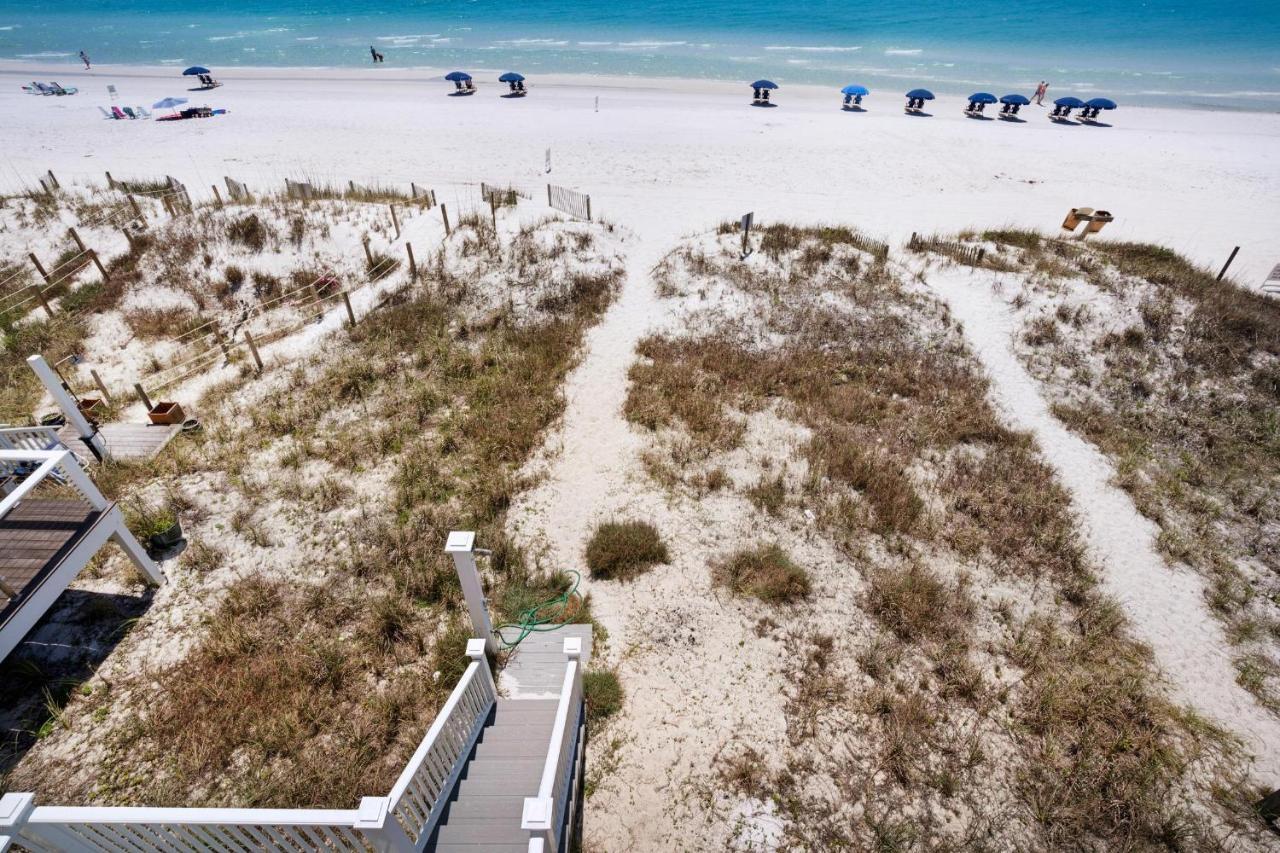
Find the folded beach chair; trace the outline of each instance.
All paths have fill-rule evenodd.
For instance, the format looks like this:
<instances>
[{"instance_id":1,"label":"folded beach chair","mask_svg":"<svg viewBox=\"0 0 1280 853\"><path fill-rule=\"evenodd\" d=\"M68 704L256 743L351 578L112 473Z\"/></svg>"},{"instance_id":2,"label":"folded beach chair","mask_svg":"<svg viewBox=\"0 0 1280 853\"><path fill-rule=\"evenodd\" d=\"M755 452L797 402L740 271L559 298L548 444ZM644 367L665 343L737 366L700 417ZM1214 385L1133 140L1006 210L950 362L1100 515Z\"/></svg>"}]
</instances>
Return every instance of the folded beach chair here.
<instances>
[{"instance_id":1,"label":"folded beach chair","mask_svg":"<svg viewBox=\"0 0 1280 853\"><path fill-rule=\"evenodd\" d=\"M105 108L101 106L97 107L106 119L115 119L115 116Z\"/></svg>"},{"instance_id":2,"label":"folded beach chair","mask_svg":"<svg viewBox=\"0 0 1280 853\"><path fill-rule=\"evenodd\" d=\"M47 95L52 95L57 94L56 90L49 85L37 82L33 82L33 86L37 89L40 94Z\"/></svg>"},{"instance_id":3,"label":"folded beach chair","mask_svg":"<svg viewBox=\"0 0 1280 853\"><path fill-rule=\"evenodd\" d=\"M124 113L131 119L135 119L140 118L131 108L126 106L122 108Z\"/></svg>"},{"instance_id":4,"label":"folded beach chair","mask_svg":"<svg viewBox=\"0 0 1280 853\"><path fill-rule=\"evenodd\" d=\"M113 116L117 119L126 119L129 117L118 107L114 106L111 108Z\"/></svg>"},{"instance_id":5,"label":"folded beach chair","mask_svg":"<svg viewBox=\"0 0 1280 853\"><path fill-rule=\"evenodd\" d=\"M22 91L29 94L46 94L39 89L40 84L33 81L30 85L25 85L21 87Z\"/></svg>"},{"instance_id":6,"label":"folded beach chair","mask_svg":"<svg viewBox=\"0 0 1280 853\"><path fill-rule=\"evenodd\" d=\"M51 81L50 85L56 95L73 95L77 93L78 89L73 87L71 88L65 88L63 87L55 81Z\"/></svg>"},{"instance_id":7,"label":"folded beach chair","mask_svg":"<svg viewBox=\"0 0 1280 853\"><path fill-rule=\"evenodd\" d=\"M145 119L151 118L151 114L142 106L138 106L134 108L137 114L141 117Z\"/></svg>"}]
</instances>

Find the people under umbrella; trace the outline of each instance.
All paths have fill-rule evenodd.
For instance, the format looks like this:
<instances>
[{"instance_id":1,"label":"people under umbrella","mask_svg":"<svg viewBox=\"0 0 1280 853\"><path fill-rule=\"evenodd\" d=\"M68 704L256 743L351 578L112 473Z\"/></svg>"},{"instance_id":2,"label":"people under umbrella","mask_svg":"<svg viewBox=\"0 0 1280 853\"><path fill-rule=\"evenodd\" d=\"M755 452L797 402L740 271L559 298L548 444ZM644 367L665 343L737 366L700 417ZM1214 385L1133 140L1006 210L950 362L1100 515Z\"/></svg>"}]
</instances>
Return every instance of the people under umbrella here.
<instances>
[{"instance_id":1,"label":"people under umbrella","mask_svg":"<svg viewBox=\"0 0 1280 853\"><path fill-rule=\"evenodd\" d=\"M508 83L511 95L522 96L527 94L524 83L525 79L523 76L515 72L506 72L498 78L500 82Z\"/></svg>"},{"instance_id":2,"label":"people under umbrella","mask_svg":"<svg viewBox=\"0 0 1280 853\"><path fill-rule=\"evenodd\" d=\"M1055 106L1049 115L1050 119L1058 122L1067 121L1070 119L1071 110L1085 107L1085 103L1074 97L1066 96L1054 101Z\"/></svg>"},{"instance_id":3,"label":"people under umbrella","mask_svg":"<svg viewBox=\"0 0 1280 853\"><path fill-rule=\"evenodd\" d=\"M1115 102L1107 98L1100 97L1091 99L1084 104L1078 116L1080 120L1088 122L1095 122L1099 117L1100 111L1105 110L1115 110L1117 106Z\"/></svg>"},{"instance_id":4,"label":"people under umbrella","mask_svg":"<svg viewBox=\"0 0 1280 853\"><path fill-rule=\"evenodd\" d=\"M215 88L222 85L222 84L214 79L210 70L202 66L192 66L183 71L183 76L187 77L196 76L200 84L198 88L207 90Z\"/></svg>"},{"instance_id":5,"label":"people under umbrella","mask_svg":"<svg viewBox=\"0 0 1280 853\"><path fill-rule=\"evenodd\" d=\"M843 88L841 91L844 97L842 105L842 109L849 110L860 110L863 97L870 94L869 90L865 87L860 85L852 84Z\"/></svg>"},{"instance_id":6,"label":"people under umbrella","mask_svg":"<svg viewBox=\"0 0 1280 853\"><path fill-rule=\"evenodd\" d=\"M461 71L454 71L444 76L446 80L455 83L455 95L460 94L471 94L475 92L475 87L471 75Z\"/></svg>"},{"instance_id":7,"label":"people under umbrella","mask_svg":"<svg viewBox=\"0 0 1280 853\"><path fill-rule=\"evenodd\" d=\"M770 102L770 91L779 88L777 84L771 81L762 79L756 81L752 84L753 92L753 105L768 105Z\"/></svg>"},{"instance_id":8,"label":"people under umbrella","mask_svg":"<svg viewBox=\"0 0 1280 853\"><path fill-rule=\"evenodd\" d=\"M925 100L934 100L933 93L925 89L914 89L906 93L907 102L905 106L906 113L922 113Z\"/></svg>"},{"instance_id":9,"label":"people under umbrella","mask_svg":"<svg viewBox=\"0 0 1280 853\"><path fill-rule=\"evenodd\" d=\"M1031 103L1030 99L1020 94L1009 94L999 98L1002 105L1000 112L1000 118L1005 119L1016 119L1020 108Z\"/></svg>"},{"instance_id":10,"label":"people under umbrella","mask_svg":"<svg viewBox=\"0 0 1280 853\"><path fill-rule=\"evenodd\" d=\"M981 116L987 104L997 103L997 99L994 95L983 92L979 92L970 95L968 104L965 109L966 114L973 117Z\"/></svg>"}]
</instances>

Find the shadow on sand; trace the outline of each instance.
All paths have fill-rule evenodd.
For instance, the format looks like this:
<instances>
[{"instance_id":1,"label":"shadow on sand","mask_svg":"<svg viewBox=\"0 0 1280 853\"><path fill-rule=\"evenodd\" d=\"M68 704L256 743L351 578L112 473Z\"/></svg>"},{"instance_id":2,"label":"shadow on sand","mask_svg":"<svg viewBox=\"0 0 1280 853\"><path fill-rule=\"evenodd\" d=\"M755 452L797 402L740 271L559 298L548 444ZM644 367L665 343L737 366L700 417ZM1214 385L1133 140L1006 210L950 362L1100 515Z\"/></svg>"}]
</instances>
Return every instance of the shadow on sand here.
<instances>
[{"instance_id":1,"label":"shadow on sand","mask_svg":"<svg viewBox=\"0 0 1280 853\"><path fill-rule=\"evenodd\" d=\"M759 102L753 102L752 107L769 108L773 108L779 106L775 103L771 102L766 102L763 101Z\"/></svg>"},{"instance_id":2,"label":"shadow on sand","mask_svg":"<svg viewBox=\"0 0 1280 853\"><path fill-rule=\"evenodd\" d=\"M931 117L934 115L928 112L920 111L906 111L904 114L910 117Z\"/></svg>"},{"instance_id":3,"label":"shadow on sand","mask_svg":"<svg viewBox=\"0 0 1280 853\"><path fill-rule=\"evenodd\" d=\"M88 680L150 606L155 591L148 588L138 596L67 589L28 634L22 643L0 664L0 730L5 734L0 746L0 778L18 764L34 744L57 727L60 714L74 695L82 692L81 685Z\"/></svg>"}]
</instances>

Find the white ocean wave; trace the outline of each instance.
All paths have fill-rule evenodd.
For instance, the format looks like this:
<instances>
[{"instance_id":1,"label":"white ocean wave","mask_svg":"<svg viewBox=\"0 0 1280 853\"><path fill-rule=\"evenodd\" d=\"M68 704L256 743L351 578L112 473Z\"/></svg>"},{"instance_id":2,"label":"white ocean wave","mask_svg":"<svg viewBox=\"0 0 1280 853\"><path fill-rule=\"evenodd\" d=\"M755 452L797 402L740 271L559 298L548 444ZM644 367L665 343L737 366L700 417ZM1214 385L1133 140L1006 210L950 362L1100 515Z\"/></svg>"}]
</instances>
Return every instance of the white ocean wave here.
<instances>
[{"instance_id":1,"label":"white ocean wave","mask_svg":"<svg viewBox=\"0 0 1280 853\"><path fill-rule=\"evenodd\" d=\"M763 48L768 51L784 51L833 53L844 52L853 52L861 50L863 46L784 46L770 45Z\"/></svg>"},{"instance_id":2,"label":"white ocean wave","mask_svg":"<svg viewBox=\"0 0 1280 853\"><path fill-rule=\"evenodd\" d=\"M320 38L316 36L309 37L299 37L295 38L296 41L303 42L317 41Z\"/></svg>"},{"instance_id":3,"label":"white ocean wave","mask_svg":"<svg viewBox=\"0 0 1280 853\"><path fill-rule=\"evenodd\" d=\"M569 41L546 38L519 38L521 39L503 40L499 40L494 43L499 45L520 46L531 46L535 45L552 46L564 46L569 44Z\"/></svg>"},{"instance_id":4,"label":"white ocean wave","mask_svg":"<svg viewBox=\"0 0 1280 853\"><path fill-rule=\"evenodd\" d=\"M183 62L184 60L180 58L172 58L168 59L161 59L160 62L162 64L178 64Z\"/></svg>"},{"instance_id":5,"label":"white ocean wave","mask_svg":"<svg viewBox=\"0 0 1280 853\"><path fill-rule=\"evenodd\" d=\"M4 26L0 26L0 31L11 31L18 28L20 25L8 25Z\"/></svg>"},{"instance_id":6,"label":"white ocean wave","mask_svg":"<svg viewBox=\"0 0 1280 853\"><path fill-rule=\"evenodd\" d=\"M802 59L798 59L793 58L785 60L787 64L800 65L806 65L811 64L812 60Z\"/></svg>"},{"instance_id":7,"label":"white ocean wave","mask_svg":"<svg viewBox=\"0 0 1280 853\"><path fill-rule=\"evenodd\" d=\"M221 36L216 36L208 37L206 41L215 42L244 38L246 34L240 33L240 34Z\"/></svg>"},{"instance_id":8,"label":"white ocean wave","mask_svg":"<svg viewBox=\"0 0 1280 853\"><path fill-rule=\"evenodd\" d=\"M649 48L688 45L687 41L633 41L629 42L619 42L619 46L624 47L636 47Z\"/></svg>"},{"instance_id":9,"label":"white ocean wave","mask_svg":"<svg viewBox=\"0 0 1280 853\"><path fill-rule=\"evenodd\" d=\"M913 56L922 54L923 49L912 49L890 48L884 51L885 55L894 56Z\"/></svg>"},{"instance_id":10,"label":"white ocean wave","mask_svg":"<svg viewBox=\"0 0 1280 853\"><path fill-rule=\"evenodd\" d=\"M384 36L376 37L374 41L411 41L423 39L434 39L439 37L441 33L434 33L430 34L409 34Z\"/></svg>"},{"instance_id":11,"label":"white ocean wave","mask_svg":"<svg viewBox=\"0 0 1280 853\"><path fill-rule=\"evenodd\" d=\"M17 56L21 58L45 58L66 57L74 55L69 52L63 52L43 51L43 52L24 54L18 54Z\"/></svg>"},{"instance_id":12,"label":"white ocean wave","mask_svg":"<svg viewBox=\"0 0 1280 853\"><path fill-rule=\"evenodd\" d=\"M599 46L609 46L615 43L612 41L579 41L575 43L580 46L588 47Z\"/></svg>"}]
</instances>

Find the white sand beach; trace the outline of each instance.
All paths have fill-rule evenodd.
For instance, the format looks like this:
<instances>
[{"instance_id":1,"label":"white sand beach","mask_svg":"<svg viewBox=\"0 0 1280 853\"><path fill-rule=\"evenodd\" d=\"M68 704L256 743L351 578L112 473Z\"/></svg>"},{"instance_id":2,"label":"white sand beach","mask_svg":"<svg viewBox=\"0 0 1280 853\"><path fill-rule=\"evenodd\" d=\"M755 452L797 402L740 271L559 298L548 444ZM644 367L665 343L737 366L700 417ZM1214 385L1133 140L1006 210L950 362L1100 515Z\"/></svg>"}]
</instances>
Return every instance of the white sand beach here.
<instances>
[{"instance_id":1,"label":"white sand beach","mask_svg":"<svg viewBox=\"0 0 1280 853\"><path fill-rule=\"evenodd\" d=\"M863 113L842 113L838 92L795 85L775 92L775 108L752 108L745 83L558 76L530 79L527 99L507 100L497 74L474 71L479 88L474 96L455 98L440 69L234 69L218 75L227 85L208 93L191 93L175 68L98 67L89 73L49 65L0 63L0 148L6 153L1 185L19 187L50 168L61 178L103 181L103 172L172 174L196 191L229 176L274 188L287 176L429 184L447 204L450 187L485 181L537 188L547 180L591 194L596 213L634 229L643 238L669 238L754 210L759 221L842 222L893 242L923 232L1012 225L1054 229L1073 205L1107 209L1116 216L1105 237L1161 242L1204 264L1221 264L1234 245L1242 248L1232 270L1242 282L1259 283L1275 263L1275 223L1280 217L1280 169L1273 155L1280 141L1280 115L1122 108L1102 116L1113 127L1057 126L1044 117L1049 108L1026 107L1024 124L966 119L959 98L930 102L928 118L906 116L899 92L872 92ZM229 110L215 119L174 123L106 121L96 107L111 105L106 85L116 85L122 105L149 105L169 95ZM27 96L19 88L33 79L54 79L81 92L66 98ZM550 177L544 171L547 148L553 160Z\"/></svg>"},{"instance_id":2,"label":"white sand beach","mask_svg":"<svg viewBox=\"0 0 1280 853\"><path fill-rule=\"evenodd\" d=\"M795 638L765 637L764 620L725 604L706 573L708 556L767 531L789 540L799 561L816 568L828 592L806 618L831 633L863 631L859 584L836 549L805 522L758 519L739 493L711 497L693 510L649 480L642 459L649 438L622 414L638 341L687 320L670 295L661 296L650 272L680 241L752 211L758 223L844 224L897 248L913 235L1009 227L1055 232L1070 207L1089 206L1115 214L1102 237L1163 244L1214 270L1239 246L1229 277L1254 290L1280 260L1280 114L1122 107L1102 116L1107 126L1050 123L1046 107L1025 107L1021 123L966 118L960 98L934 100L923 117L904 115L900 93L872 92L862 112L843 112L837 91L784 84L768 108L754 107L745 83L569 76L530 77L526 99L507 99L497 71L475 72L479 91L459 98L441 69L241 68L217 74L224 86L196 94L173 68L100 66L87 73L60 66L0 62L0 191L29 189L49 169L65 186L172 174L202 200L229 175L254 190L280 191L286 179L430 187L453 214L479 208L478 182L515 186L542 203L547 182L589 194L595 218L618 225L608 240L607 262L625 270L620 294L586 338L580 359L563 385L565 413L525 468L535 486L515 496L504 522L515 540L559 568L582 569L583 546L599 521L623 515L657 521L676 555L671 564L630 585L585 579L596 616L611 635L600 656L621 674L628 700L613 743L592 744L595 759L615 772L588 803L586 834L591 850L776 846L766 809L703 799L706 766L717 761L732 732L782 739L782 685L754 681L794 654ZM1280 719L1239 689L1216 622L1203 602L1199 580L1156 590L1166 566L1152 544L1154 527L1110 481L1111 471L1093 447L1064 429L1006 345L1017 330L988 300L921 262L894 260L893 271L949 304L994 382L993 397L1012 426L1031 430L1071 494L1093 560L1154 658L1170 697L1211 717L1245 743L1254 784L1280 785ZM801 446L809 433L766 409L755 413L733 472L742 483L771 452ZM174 122L107 120L108 84L119 90L117 105L147 106L169 95L228 111L211 119ZM343 324L336 314L278 347L300 354ZM445 238L433 212L406 226L430 250ZM79 87L74 97L36 97L20 91L32 79ZM361 276L356 223L330 241L351 255L350 277ZM0 261L22 262L28 246L0 230ZM948 812L926 817L963 824L966 817ZM1159 622L1170 613L1197 630ZM375 289L356 306L363 313L379 294ZM1198 680L1197 667L1218 668Z\"/></svg>"}]
</instances>

